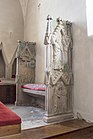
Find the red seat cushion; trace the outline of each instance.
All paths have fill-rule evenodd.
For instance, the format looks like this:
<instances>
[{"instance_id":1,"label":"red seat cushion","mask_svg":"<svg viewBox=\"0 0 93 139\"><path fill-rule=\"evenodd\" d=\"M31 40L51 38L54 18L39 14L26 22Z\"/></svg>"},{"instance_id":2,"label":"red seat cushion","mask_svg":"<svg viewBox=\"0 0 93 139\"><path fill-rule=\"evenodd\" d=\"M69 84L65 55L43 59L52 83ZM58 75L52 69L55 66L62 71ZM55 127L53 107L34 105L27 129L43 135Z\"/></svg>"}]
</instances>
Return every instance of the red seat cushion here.
<instances>
[{"instance_id":1,"label":"red seat cushion","mask_svg":"<svg viewBox=\"0 0 93 139\"><path fill-rule=\"evenodd\" d=\"M45 91L46 89L46 85L42 84L25 84L27 85L23 85L22 88L24 88L32 90Z\"/></svg>"},{"instance_id":2,"label":"red seat cushion","mask_svg":"<svg viewBox=\"0 0 93 139\"><path fill-rule=\"evenodd\" d=\"M1 102L0 103L0 126L10 125L19 124L21 123L21 118L7 107Z\"/></svg>"}]
</instances>

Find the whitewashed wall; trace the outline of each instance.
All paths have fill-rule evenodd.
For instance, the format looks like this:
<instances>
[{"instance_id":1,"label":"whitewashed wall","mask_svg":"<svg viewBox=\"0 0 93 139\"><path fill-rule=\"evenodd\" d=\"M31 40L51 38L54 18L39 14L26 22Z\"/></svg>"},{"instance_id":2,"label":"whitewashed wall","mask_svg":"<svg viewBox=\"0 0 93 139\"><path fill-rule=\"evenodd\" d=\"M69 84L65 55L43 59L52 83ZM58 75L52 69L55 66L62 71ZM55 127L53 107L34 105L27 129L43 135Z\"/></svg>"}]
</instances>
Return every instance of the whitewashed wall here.
<instances>
[{"instance_id":1,"label":"whitewashed wall","mask_svg":"<svg viewBox=\"0 0 93 139\"><path fill-rule=\"evenodd\" d=\"M74 94L74 109L75 115L78 111L81 114L84 119L88 120L93 121L93 39L88 38L87 35L87 30L86 11L86 1L84 0L29 0L28 2L28 6L26 19L25 30L25 40L34 41L36 41L37 45L37 57L36 78L36 82L43 82L44 76L44 65L45 61L44 56L45 58L44 45L43 43L46 26L46 18L49 13L55 20L59 16L63 19L70 20L73 24L73 62L74 82L74 86L73 90Z\"/></svg>"},{"instance_id":2,"label":"whitewashed wall","mask_svg":"<svg viewBox=\"0 0 93 139\"><path fill-rule=\"evenodd\" d=\"M22 10L20 5L19 0L0 0L0 42L4 43L3 44L4 50L8 63L10 63L10 62L13 57L15 50L17 46L17 40L23 40L24 34L24 26L23 19Z\"/></svg>"}]
</instances>

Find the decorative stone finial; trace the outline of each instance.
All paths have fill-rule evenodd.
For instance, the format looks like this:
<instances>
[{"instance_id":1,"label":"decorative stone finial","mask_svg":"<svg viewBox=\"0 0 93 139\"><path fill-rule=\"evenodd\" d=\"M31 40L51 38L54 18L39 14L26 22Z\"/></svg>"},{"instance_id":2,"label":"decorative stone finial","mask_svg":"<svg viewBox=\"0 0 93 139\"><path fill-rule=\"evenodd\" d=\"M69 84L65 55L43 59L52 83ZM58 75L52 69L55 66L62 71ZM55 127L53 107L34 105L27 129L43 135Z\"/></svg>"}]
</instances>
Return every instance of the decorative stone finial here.
<instances>
[{"instance_id":1,"label":"decorative stone finial","mask_svg":"<svg viewBox=\"0 0 93 139\"><path fill-rule=\"evenodd\" d=\"M52 18L49 14L47 17L47 20L52 20Z\"/></svg>"},{"instance_id":2,"label":"decorative stone finial","mask_svg":"<svg viewBox=\"0 0 93 139\"><path fill-rule=\"evenodd\" d=\"M62 24L62 20L59 16L57 19L58 24Z\"/></svg>"},{"instance_id":3,"label":"decorative stone finial","mask_svg":"<svg viewBox=\"0 0 93 139\"><path fill-rule=\"evenodd\" d=\"M51 39L50 35L52 31L51 27L51 23L52 19L50 15L48 15L47 18L47 24L45 36L44 43L46 45L50 43L50 37Z\"/></svg>"}]
</instances>

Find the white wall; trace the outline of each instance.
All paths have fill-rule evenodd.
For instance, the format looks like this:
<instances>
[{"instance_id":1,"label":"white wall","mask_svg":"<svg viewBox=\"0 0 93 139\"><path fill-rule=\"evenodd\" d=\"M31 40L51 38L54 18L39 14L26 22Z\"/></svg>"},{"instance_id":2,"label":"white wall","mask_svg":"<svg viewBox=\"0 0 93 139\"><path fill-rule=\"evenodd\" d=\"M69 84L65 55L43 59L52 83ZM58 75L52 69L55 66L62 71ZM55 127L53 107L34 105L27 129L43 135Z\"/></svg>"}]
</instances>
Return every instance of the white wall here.
<instances>
[{"instance_id":1,"label":"white wall","mask_svg":"<svg viewBox=\"0 0 93 139\"><path fill-rule=\"evenodd\" d=\"M23 19L22 10L20 5L19 0L0 0L0 42L4 43L3 44L4 49L6 57L8 61L9 64L12 58L14 53L17 46L17 40L23 40L24 34L24 26Z\"/></svg>"},{"instance_id":2,"label":"white wall","mask_svg":"<svg viewBox=\"0 0 93 139\"><path fill-rule=\"evenodd\" d=\"M45 46L43 44L44 39L44 35L46 27L46 18L47 12L44 16L43 11L43 9L42 8L44 7L40 7L41 8L38 7L39 1L37 0L29 0L28 3L27 15L26 16L25 25L24 34L25 34L24 36L25 40L29 41L33 41L37 43L36 52L37 59L36 62L36 83L44 82L44 62L45 64L44 57L45 57L44 54L45 56L44 52L45 52L44 50ZM43 6L43 4L46 4L44 3L42 3L42 5Z\"/></svg>"},{"instance_id":3,"label":"white wall","mask_svg":"<svg viewBox=\"0 0 93 139\"><path fill-rule=\"evenodd\" d=\"M71 21L73 24L73 64L74 82L74 86L73 90L74 94L74 109L75 115L78 111L81 114L84 119L88 120L93 121L93 39L88 38L87 35L87 30L86 11L86 1L84 0L29 0L28 4L28 8L26 20L25 29L25 40L34 41L36 41L37 45L37 63L36 78L36 82L43 82L44 76L44 65L45 61L44 56L44 47L45 47L43 43L46 26L46 18L49 13L55 20L59 15L62 19L66 19Z\"/></svg>"}]
</instances>

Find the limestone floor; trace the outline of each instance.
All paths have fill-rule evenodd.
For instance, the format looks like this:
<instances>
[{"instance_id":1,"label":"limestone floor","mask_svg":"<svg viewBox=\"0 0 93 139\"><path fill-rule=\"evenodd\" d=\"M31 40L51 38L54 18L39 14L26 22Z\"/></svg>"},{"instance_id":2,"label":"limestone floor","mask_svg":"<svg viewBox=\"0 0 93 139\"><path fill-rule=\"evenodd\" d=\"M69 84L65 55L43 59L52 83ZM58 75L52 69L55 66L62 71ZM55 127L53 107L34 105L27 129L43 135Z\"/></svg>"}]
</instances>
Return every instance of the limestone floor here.
<instances>
[{"instance_id":1,"label":"limestone floor","mask_svg":"<svg viewBox=\"0 0 93 139\"><path fill-rule=\"evenodd\" d=\"M22 130L26 129L35 128L33 127L38 127L46 125L49 125L43 121L43 116L45 112L43 109L39 108L37 108L29 106L20 106L10 105L8 104L7 106L18 115L20 116L22 120L22 125L21 123Z\"/></svg>"}]
</instances>

